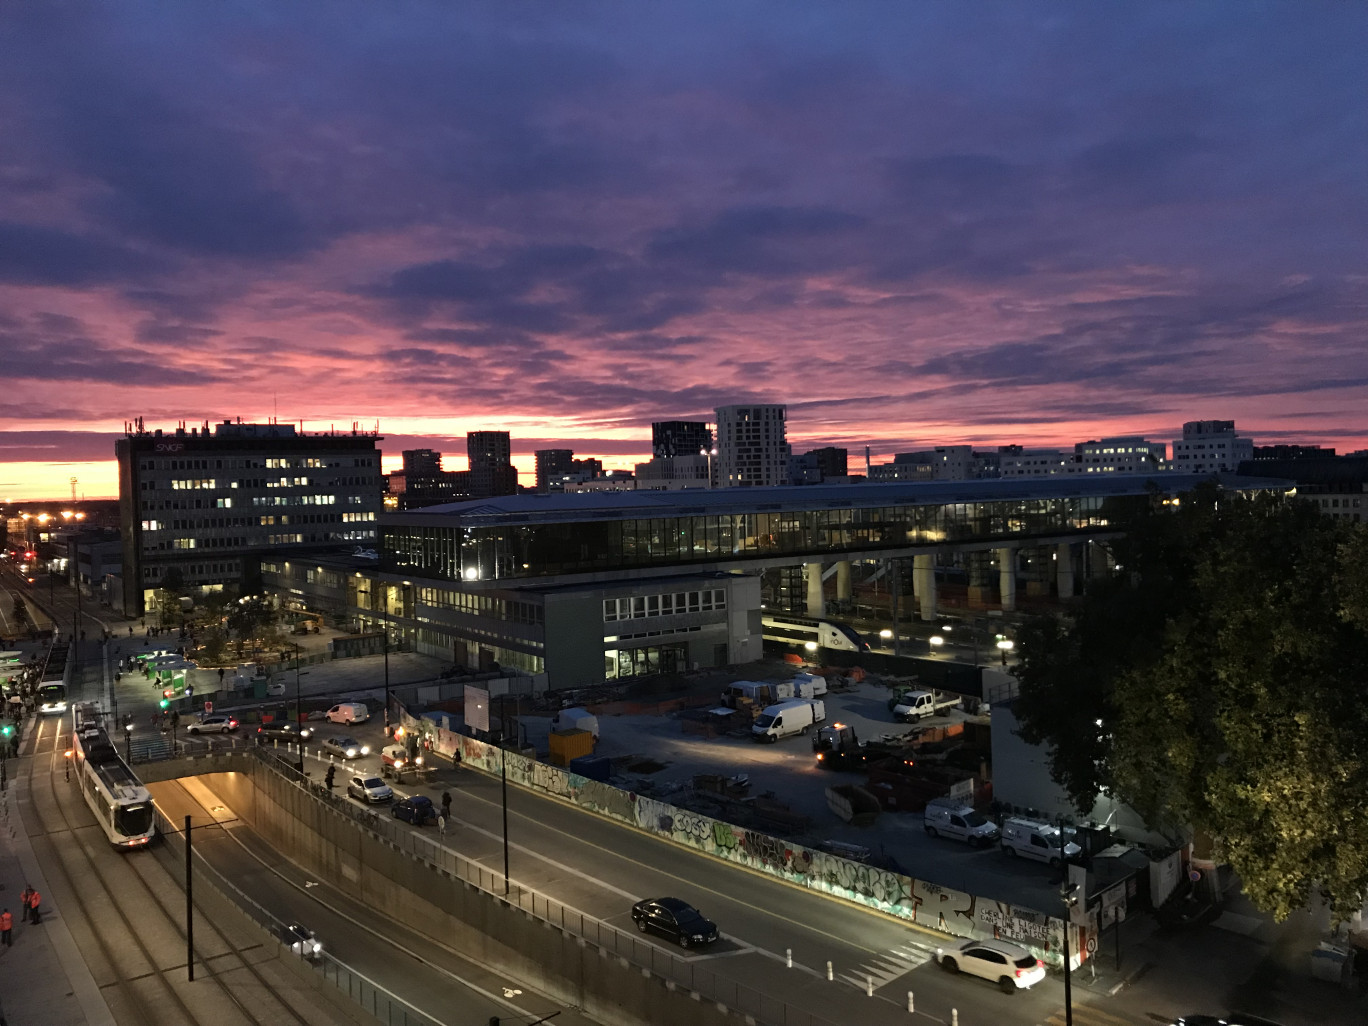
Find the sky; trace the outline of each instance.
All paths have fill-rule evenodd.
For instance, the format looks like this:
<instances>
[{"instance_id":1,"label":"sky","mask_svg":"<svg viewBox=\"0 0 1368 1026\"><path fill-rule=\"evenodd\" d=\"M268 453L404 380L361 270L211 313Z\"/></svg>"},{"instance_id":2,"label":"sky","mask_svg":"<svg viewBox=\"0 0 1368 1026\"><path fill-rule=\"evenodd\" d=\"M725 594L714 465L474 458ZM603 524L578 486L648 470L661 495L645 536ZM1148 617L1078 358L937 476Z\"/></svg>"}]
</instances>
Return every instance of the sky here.
<instances>
[{"instance_id":1,"label":"sky","mask_svg":"<svg viewBox=\"0 0 1368 1026\"><path fill-rule=\"evenodd\" d=\"M785 402L794 450L845 445L855 461L938 444L1048 446L1126 434L1171 441L1188 419L1230 419L1257 444L1297 442L1367 448L1368 295L1368 6L1351 3L780 3L258 2L122 3L8 4L0 21L0 498L116 495L113 444L134 417L165 430L228 419L296 421L307 431L378 427L389 470L403 448L436 447L459 470L468 429L507 429L526 477L536 448L566 447L622 468L648 456L652 420L709 419L718 404Z\"/></svg>"}]
</instances>

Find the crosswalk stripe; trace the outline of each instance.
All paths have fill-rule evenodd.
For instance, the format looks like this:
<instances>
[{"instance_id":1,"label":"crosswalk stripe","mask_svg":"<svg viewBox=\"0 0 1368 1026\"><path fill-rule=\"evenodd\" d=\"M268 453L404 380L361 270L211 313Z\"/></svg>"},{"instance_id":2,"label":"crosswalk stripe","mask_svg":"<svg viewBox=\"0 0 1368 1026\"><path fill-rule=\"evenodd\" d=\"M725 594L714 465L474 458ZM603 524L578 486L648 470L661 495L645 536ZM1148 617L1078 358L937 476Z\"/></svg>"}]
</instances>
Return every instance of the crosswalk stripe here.
<instances>
[{"instance_id":1,"label":"crosswalk stripe","mask_svg":"<svg viewBox=\"0 0 1368 1026\"><path fill-rule=\"evenodd\" d=\"M871 978L876 989L930 961L934 956L932 949L923 949L915 946L901 945L879 955L848 973L839 974L838 978L860 989L866 989L869 985Z\"/></svg>"}]
</instances>

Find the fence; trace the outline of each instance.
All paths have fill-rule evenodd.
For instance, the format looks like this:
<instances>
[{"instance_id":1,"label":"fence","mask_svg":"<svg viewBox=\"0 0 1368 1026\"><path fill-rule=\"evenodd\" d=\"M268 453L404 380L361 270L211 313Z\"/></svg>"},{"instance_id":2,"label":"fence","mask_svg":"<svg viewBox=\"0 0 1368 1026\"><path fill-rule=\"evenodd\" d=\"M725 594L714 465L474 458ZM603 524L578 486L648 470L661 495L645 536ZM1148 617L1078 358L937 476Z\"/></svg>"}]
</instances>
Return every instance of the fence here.
<instances>
[{"instance_id":1,"label":"fence","mask_svg":"<svg viewBox=\"0 0 1368 1026\"><path fill-rule=\"evenodd\" d=\"M292 951L290 941L283 940L288 924L278 918L225 878L201 856L195 853L196 886L208 885L224 899L244 913L255 925L265 930L276 945L278 957L295 959L306 965L370 1014L387 1026L442 1026L440 1021L427 1016L381 986L333 957L325 950L310 958L297 955ZM183 828L156 811L158 830L177 856L176 865L183 868L185 839Z\"/></svg>"}]
</instances>

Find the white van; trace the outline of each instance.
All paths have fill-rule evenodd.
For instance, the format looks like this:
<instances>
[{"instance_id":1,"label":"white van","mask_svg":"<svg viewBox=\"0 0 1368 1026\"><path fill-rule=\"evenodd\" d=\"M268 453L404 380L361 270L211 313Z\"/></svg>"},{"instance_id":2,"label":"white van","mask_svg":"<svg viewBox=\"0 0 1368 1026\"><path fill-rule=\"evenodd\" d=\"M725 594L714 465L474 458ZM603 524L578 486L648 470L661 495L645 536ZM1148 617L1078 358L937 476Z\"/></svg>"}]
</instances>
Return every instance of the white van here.
<instances>
[{"instance_id":1,"label":"white van","mask_svg":"<svg viewBox=\"0 0 1368 1026\"><path fill-rule=\"evenodd\" d=\"M1009 855L1018 855L1055 865L1061 862L1061 836L1057 827L1045 823L1019 818L1010 818L1003 821L1000 845ZM1077 859L1082 850L1076 843L1068 842L1065 847L1065 852L1070 860Z\"/></svg>"},{"instance_id":2,"label":"white van","mask_svg":"<svg viewBox=\"0 0 1368 1026\"><path fill-rule=\"evenodd\" d=\"M977 847L986 846L999 840L1000 832L997 826L972 808L957 800L936 799L926 805L924 816L925 832L932 837L940 836L963 841Z\"/></svg>"},{"instance_id":3,"label":"white van","mask_svg":"<svg viewBox=\"0 0 1368 1026\"><path fill-rule=\"evenodd\" d=\"M369 719L368 707L363 703L353 703L336 704L326 712L325 717L331 723L349 724L363 722Z\"/></svg>"},{"instance_id":4,"label":"white van","mask_svg":"<svg viewBox=\"0 0 1368 1026\"><path fill-rule=\"evenodd\" d=\"M781 738L806 733L814 723L825 721L825 707L823 701L794 699L766 707L752 726L752 739L756 741L773 742Z\"/></svg>"}]
</instances>

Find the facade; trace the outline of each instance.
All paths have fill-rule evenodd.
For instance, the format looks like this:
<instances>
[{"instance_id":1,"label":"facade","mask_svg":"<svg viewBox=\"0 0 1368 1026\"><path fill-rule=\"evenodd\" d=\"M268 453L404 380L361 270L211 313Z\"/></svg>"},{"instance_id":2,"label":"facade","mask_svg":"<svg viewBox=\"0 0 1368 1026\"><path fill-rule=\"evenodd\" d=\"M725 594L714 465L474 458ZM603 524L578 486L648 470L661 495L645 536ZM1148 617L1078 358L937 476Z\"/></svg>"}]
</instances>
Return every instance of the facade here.
<instances>
[{"instance_id":1,"label":"facade","mask_svg":"<svg viewBox=\"0 0 1368 1026\"><path fill-rule=\"evenodd\" d=\"M574 454L572 449L544 449L535 451L536 490L540 493L545 493L551 490L551 483L553 479L574 473Z\"/></svg>"},{"instance_id":2,"label":"facade","mask_svg":"<svg viewBox=\"0 0 1368 1026\"><path fill-rule=\"evenodd\" d=\"M1002 447L1010 451L998 451L999 477L1006 479L1051 477L1071 475L1076 470L1075 454L1056 449L1024 449L1016 446Z\"/></svg>"},{"instance_id":3,"label":"facade","mask_svg":"<svg viewBox=\"0 0 1368 1026\"><path fill-rule=\"evenodd\" d=\"M658 456L647 462L634 465L638 489L671 490L712 487L711 476L713 465L713 457L699 452L698 454L664 457Z\"/></svg>"},{"instance_id":4,"label":"facade","mask_svg":"<svg viewBox=\"0 0 1368 1026\"><path fill-rule=\"evenodd\" d=\"M932 450L895 454L894 465L929 469L929 473L916 470L909 479L926 479L944 481L959 481L970 480L975 477L975 456L971 446L966 445L936 446Z\"/></svg>"},{"instance_id":5,"label":"facade","mask_svg":"<svg viewBox=\"0 0 1368 1026\"><path fill-rule=\"evenodd\" d=\"M1139 437L1117 437L1079 443L1075 447L1075 467L1077 473L1141 473L1160 472L1169 469L1166 444L1158 442L1151 442Z\"/></svg>"},{"instance_id":6,"label":"facade","mask_svg":"<svg viewBox=\"0 0 1368 1026\"><path fill-rule=\"evenodd\" d=\"M470 479L470 493L472 498L517 494L517 470L511 463L511 438L508 431L476 431L467 433L467 449Z\"/></svg>"},{"instance_id":7,"label":"facade","mask_svg":"<svg viewBox=\"0 0 1368 1026\"><path fill-rule=\"evenodd\" d=\"M935 562L938 556L998 550L1001 567L1016 567L1019 549L1056 568L1061 595L1073 595L1074 568L1091 542L1107 535L1127 508L1157 501L1153 489L1173 495L1202 482L1202 477L1096 475L1046 481L987 481L892 485L827 485L682 493L647 491L512 496L384 516L376 560L275 559L262 565L263 582L272 590L370 630L381 625L427 652L472 668L512 667L544 678L547 687L559 690L666 670L745 663L761 655L761 572L772 568L797 569L820 611L823 565L836 564L836 587L849 586L851 561L902 561L901 579L913 581L923 620L935 618ZM1004 607L1016 588L1014 571L1000 569ZM1228 487L1284 489L1282 482L1229 480Z\"/></svg>"},{"instance_id":8,"label":"facade","mask_svg":"<svg viewBox=\"0 0 1368 1026\"><path fill-rule=\"evenodd\" d=\"M433 449L403 450L403 470L385 476L384 508L388 510L411 509L466 500L471 497L469 471L445 471L441 469L442 455Z\"/></svg>"},{"instance_id":9,"label":"facade","mask_svg":"<svg viewBox=\"0 0 1368 1026\"><path fill-rule=\"evenodd\" d=\"M786 440L786 407L778 404L726 406L717 408L717 487L775 487L788 485L789 447Z\"/></svg>"},{"instance_id":10,"label":"facade","mask_svg":"<svg viewBox=\"0 0 1368 1026\"><path fill-rule=\"evenodd\" d=\"M177 568L187 590L208 590L238 584L263 554L323 551L349 545L374 546L381 505L380 435L366 432L302 434L291 424L248 424L226 421L209 430L144 431L140 419L115 446L119 466L123 596L122 608L128 616L142 613L168 570Z\"/></svg>"},{"instance_id":11,"label":"facade","mask_svg":"<svg viewBox=\"0 0 1368 1026\"><path fill-rule=\"evenodd\" d=\"M443 457L436 450L426 449L402 450L402 464L404 474L414 477L434 476L442 472L441 462Z\"/></svg>"},{"instance_id":12,"label":"facade","mask_svg":"<svg viewBox=\"0 0 1368 1026\"><path fill-rule=\"evenodd\" d=\"M713 435L706 422L698 421L669 421L652 423L652 445L653 457L668 458L679 456L690 456L711 452L713 445Z\"/></svg>"},{"instance_id":13,"label":"facade","mask_svg":"<svg viewBox=\"0 0 1368 1026\"><path fill-rule=\"evenodd\" d=\"M1172 442L1172 466L1175 471L1183 473L1209 473L1234 472L1241 462L1253 459L1253 440L1236 435L1234 421L1213 421L1187 421L1183 426L1183 437Z\"/></svg>"},{"instance_id":14,"label":"facade","mask_svg":"<svg viewBox=\"0 0 1368 1026\"><path fill-rule=\"evenodd\" d=\"M1315 457L1298 455L1283 459L1257 458L1240 464L1240 473L1252 476L1291 480L1296 483L1298 496L1316 505L1323 514L1339 520L1362 523L1368 511L1368 455L1328 456Z\"/></svg>"}]
</instances>

